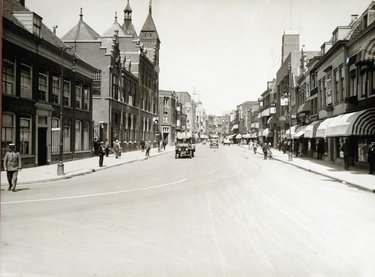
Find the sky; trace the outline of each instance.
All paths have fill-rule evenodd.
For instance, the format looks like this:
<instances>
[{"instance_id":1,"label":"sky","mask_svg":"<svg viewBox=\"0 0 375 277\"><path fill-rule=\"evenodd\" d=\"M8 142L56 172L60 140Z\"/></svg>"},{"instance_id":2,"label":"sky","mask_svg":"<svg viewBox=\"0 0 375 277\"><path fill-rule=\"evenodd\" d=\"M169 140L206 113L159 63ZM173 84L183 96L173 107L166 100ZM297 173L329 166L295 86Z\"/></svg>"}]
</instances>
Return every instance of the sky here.
<instances>
[{"instance_id":1,"label":"sky","mask_svg":"<svg viewBox=\"0 0 375 277\"><path fill-rule=\"evenodd\" d=\"M305 45L304 51L319 51L321 45L332 37L332 33L337 26L348 26L352 14L361 15L371 2L367 0L223 0L152 0L152 15L161 41L159 89L189 92L195 100L201 100L208 114L220 115L232 110L245 101L255 101L266 90L267 82L276 77L276 73L281 64L281 41L284 30L297 30L300 35L300 46ZM82 7L84 21L101 35L113 24L116 11L118 15L118 21L123 24L123 12L128 0L26 0L26 7L41 16L45 25L51 29L53 25L58 25L57 34L60 38L78 23L80 10ZM133 23L138 35L146 19L149 8L149 0L130 0L130 5L133 11Z\"/></svg>"}]
</instances>

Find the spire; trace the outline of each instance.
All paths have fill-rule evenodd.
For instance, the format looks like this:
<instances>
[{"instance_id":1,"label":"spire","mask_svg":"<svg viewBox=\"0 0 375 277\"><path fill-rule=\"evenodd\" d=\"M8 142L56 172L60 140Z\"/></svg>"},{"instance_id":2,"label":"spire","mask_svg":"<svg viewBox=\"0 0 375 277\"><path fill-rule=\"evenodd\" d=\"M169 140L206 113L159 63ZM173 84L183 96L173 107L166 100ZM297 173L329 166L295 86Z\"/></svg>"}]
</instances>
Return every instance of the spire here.
<instances>
[{"instance_id":1,"label":"spire","mask_svg":"<svg viewBox=\"0 0 375 277\"><path fill-rule=\"evenodd\" d=\"M115 12L115 22L117 22L117 12Z\"/></svg>"},{"instance_id":2,"label":"spire","mask_svg":"<svg viewBox=\"0 0 375 277\"><path fill-rule=\"evenodd\" d=\"M80 15L79 13L80 18L77 24L62 37L63 42L64 41L91 40L97 40L97 38L101 36L88 25L83 21L83 15L82 8L80 8Z\"/></svg>"},{"instance_id":3,"label":"spire","mask_svg":"<svg viewBox=\"0 0 375 277\"><path fill-rule=\"evenodd\" d=\"M129 3L129 0L127 0L127 4L125 9L124 10L124 21L122 25L123 29L125 30L127 34L133 35L134 38L138 38L138 36L132 23L132 10Z\"/></svg>"},{"instance_id":4,"label":"spire","mask_svg":"<svg viewBox=\"0 0 375 277\"><path fill-rule=\"evenodd\" d=\"M83 21L83 15L82 8L80 8L80 20Z\"/></svg>"},{"instance_id":5,"label":"spire","mask_svg":"<svg viewBox=\"0 0 375 277\"><path fill-rule=\"evenodd\" d=\"M149 3L149 13L151 16L152 12L152 0L150 0Z\"/></svg>"}]
</instances>

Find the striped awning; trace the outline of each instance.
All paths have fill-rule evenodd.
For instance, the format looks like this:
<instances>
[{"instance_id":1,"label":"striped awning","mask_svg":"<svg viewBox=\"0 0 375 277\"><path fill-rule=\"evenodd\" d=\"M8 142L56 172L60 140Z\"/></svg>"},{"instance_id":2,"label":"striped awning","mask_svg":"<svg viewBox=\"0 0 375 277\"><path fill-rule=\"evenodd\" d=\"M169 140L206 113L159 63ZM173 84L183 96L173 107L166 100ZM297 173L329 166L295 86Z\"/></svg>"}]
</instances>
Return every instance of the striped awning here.
<instances>
[{"instance_id":1,"label":"striped awning","mask_svg":"<svg viewBox=\"0 0 375 277\"><path fill-rule=\"evenodd\" d=\"M330 117L332 118L328 118L322 121L319 125L316 132L316 137L319 138L325 138L326 136L326 132L327 128L331 121L333 121L335 117Z\"/></svg>"},{"instance_id":2,"label":"striped awning","mask_svg":"<svg viewBox=\"0 0 375 277\"><path fill-rule=\"evenodd\" d=\"M296 132L294 136L293 137L294 139L298 139L303 136L304 136L305 132L305 130L307 126L306 125L304 126L299 126L296 130Z\"/></svg>"},{"instance_id":3,"label":"striped awning","mask_svg":"<svg viewBox=\"0 0 375 277\"><path fill-rule=\"evenodd\" d=\"M317 129L319 125L322 121L320 120L316 121L315 121L306 126L304 137L307 138L315 138L316 136Z\"/></svg>"},{"instance_id":4,"label":"striped awning","mask_svg":"<svg viewBox=\"0 0 375 277\"><path fill-rule=\"evenodd\" d=\"M358 136L375 135L375 108L371 108L373 109L368 109L356 112L349 113L341 115L334 117L327 127L326 134L327 137L350 136Z\"/></svg>"},{"instance_id":5,"label":"striped awning","mask_svg":"<svg viewBox=\"0 0 375 277\"><path fill-rule=\"evenodd\" d=\"M295 125L290 128L291 129L286 130L285 134L286 138L291 139L289 138L293 138L296 133L296 129L298 126L299 125Z\"/></svg>"}]
</instances>

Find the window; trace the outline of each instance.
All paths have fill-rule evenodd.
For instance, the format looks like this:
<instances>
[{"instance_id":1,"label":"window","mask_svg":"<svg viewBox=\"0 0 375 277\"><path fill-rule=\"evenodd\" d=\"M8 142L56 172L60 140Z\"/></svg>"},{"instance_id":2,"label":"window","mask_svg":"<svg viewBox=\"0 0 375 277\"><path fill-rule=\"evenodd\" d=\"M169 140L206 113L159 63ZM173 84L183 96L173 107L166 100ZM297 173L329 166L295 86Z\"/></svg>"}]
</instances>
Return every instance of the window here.
<instances>
[{"instance_id":1,"label":"window","mask_svg":"<svg viewBox=\"0 0 375 277\"><path fill-rule=\"evenodd\" d=\"M368 77L367 70L362 70L360 76L360 85L359 83L360 88L359 89L361 97L363 98L367 97L368 85L367 87Z\"/></svg>"},{"instance_id":2,"label":"window","mask_svg":"<svg viewBox=\"0 0 375 277\"><path fill-rule=\"evenodd\" d=\"M334 86L333 88L335 99L334 98L335 103L339 103L340 101L340 97L339 93L340 95L339 84L339 73L338 69L335 69L334 72L333 77L334 75Z\"/></svg>"},{"instance_id":3,"label":"window","mask_svg":"<svg viewBox=\"0 0 375 277\"><path fill-rule=\"evenodd\" d=\"M64 97L63 102L64 106L66 106L70 107L71 105L71 94L70 85L70 81L66 80L64 80Z\"/></svg>"},{"instance_id":4,"label":"window","mask_svg":"<svg viewBox=\"0 0 375 277\"><path fill-rule=\"evenodd\" d=\"M95 95L100 95L101 78L101 72L95 72L94 75L92 87L92 94Z\"/></svg>"},{"instance_id":5,"label":"window","mask_svg":"<svg viewBox=\"0 0 375 277\"><path fill-rule=\"evenodd\" d=\"M76 85L75 89L76 97L76 107L77 109L81 109L82 107L82 84L77 82Z\"/></svg>"},{"instance_id":6,"label":"window","mask_svg":"<svg viewBox=\"0 0 375 277\"><path fill-rule=\"evenodd\" d=\"M83 109L86 110L90 110L90 88L89 86L85 86L84 88L83 99L84 97L83 102Z\"/></svg>"},{"instance_id":7,"label":"window","mask_svg":"<svg viewBox=\"0 0 375 277\"><path fill-rule=\"evenodd\" d=\"M37 17L34 13L33 22L33 33L38 36L40 36L41 27L42 23L41 25L42 20L38 15Z\"/></svg>"},{"instance_id":8,"label":"window","mask_svg":"<svg viewBox=\"0 0 375 277\"><path fill-rule=\"evenodd\" d=\"M25 64L21 64L21 81L20 79L21 92L20 96L24 98L28 98L31 99L32 97L32 76L31 67Z\"/></svg>"},{"instance_id":9,"label":"window","mask_svg":"<svg viewBox=\"0 0 375 277\"><path fill-rule=\"evenodd\" d=\"M83 150L90 150L89 135L90 126L89 122L84 122L83 137Z\"/></svg>"},{"instance_id":10,"label":"window","mask_svg":"<svg viewBox=\"0 0 375 277\"><path fill-rule=\"evenodd\" d=\"M345 87L344 82L345 74L343 65L340 65L339 70L340 86L339 85L340 89L340 93L339 98L341 102L342 98L343 100L345 96Z\"/></svg>"},{"instance_id":11,"label":"window","mask_svg":"<svg viewBox=\"0 0 375 277\"><path fill-rule=\"evenodd\" d=\"M8 144L11 143L15 143L15 117L13 114L7 113L3 113L2 118L2 153L6 153Z\"/></svg>"},{"instance_id":12,"label":"window","mask_svg":"<svg viewBox=\"0 0 375 277\"><path fill-rule=\"evenodd\" d=\"M31 139L32 135L31 126L31 119L27 118L20 118L20 154L32 155L31 148Z\"/></svg>"},{"instance_id":13,"label":"window","mask_svg":"<svg viewBox=\"0 0 375 277\"><path fill-rule=\"evenodd\" d=\"M119 96L118 91L118 77L114 75L113 74L112 81L112 97L116 100L118 100Z\"/></svg>"},{"instance_id":14,"label":"window","mask_svg":"<svg viewBox=\"0 0 375 277\"><path fill-rule=\"evenodd\" d=\"M75 150L78 151L82 150L82 126L81 121L79 121L77 120L75 124Z\"/></svg>"},{"instance_id":15,"label":"window","mask_svg":"<svg viewBox=\"0 0 375 277\"><path fill-rule=\"evenodd\" d=\"M3 93L6 94L11 95L15 95L15 65L14 61L11 61L7 59L4 59L3 62Z\"/></svg>"},{"instance_id":16,"label":"window","mask_svg":"<svg viewBox=\"0 0 375 277\"><path fill-rule=\"evenodd\" d=\"M350 75L350 89L349 96L352 96L357 95L357 84L356 71L354 70L352 70Z\"/></svg>"},{"instance_id":17,"label":"window","mask_svg":"<svg viewBox=\"0 0 375 277\"><path fill-rule=\"evenodd\" d=\"M43 101L48 101L48 72L46 71L40 71L38 77L38 100Z\"/></svg>"},{"instance_id":18,"label":"window","mask_svg":"<svg viewBox=\"0 0 375 277\"><path fill-rule=\"evenodd\" d=\"M59 153L59 149L60 133L60 127L59 119L57 118L52 118L52 153Z\"/></svg>"},{"instance_id":19,"label":"window","mask_svg":"<svg viewBox=\"0 0 375 277\"><path fill-rule=\"evenodd\" d=\"M67 122L63 125L65 125L63 129L63 151L65 152L69 152L70 150L70 122Z\"/></svg>"},{"instance_id":20,"label":"window","mask_svg":"<svg viewBox=\"0 0 375 277\"><path fill-rule=\"evenodd\" d=\"M52 103L56 104L60 104L60 78L57 76L53 76L52 81Z\"/></svg>"}]
</instances>

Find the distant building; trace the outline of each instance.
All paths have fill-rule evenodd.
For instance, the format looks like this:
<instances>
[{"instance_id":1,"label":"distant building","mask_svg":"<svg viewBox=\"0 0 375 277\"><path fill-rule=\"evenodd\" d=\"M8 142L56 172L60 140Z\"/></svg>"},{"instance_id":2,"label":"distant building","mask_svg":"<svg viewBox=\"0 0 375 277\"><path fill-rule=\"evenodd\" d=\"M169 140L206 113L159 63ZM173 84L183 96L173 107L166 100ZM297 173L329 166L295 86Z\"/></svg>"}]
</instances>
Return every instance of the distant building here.
<instances>
[{"instance_id":1,"label":"distant building","mask_svg":"<svg viewBox=\"0 0 375 277\"><path fill-rule=\"evenodd\" d=\"M161 131L162 139L171 145L175 142L177 126L177 97L175 91L159 90L159 117L160 123L159 121Z\"/></svg>"}]
</instances>

